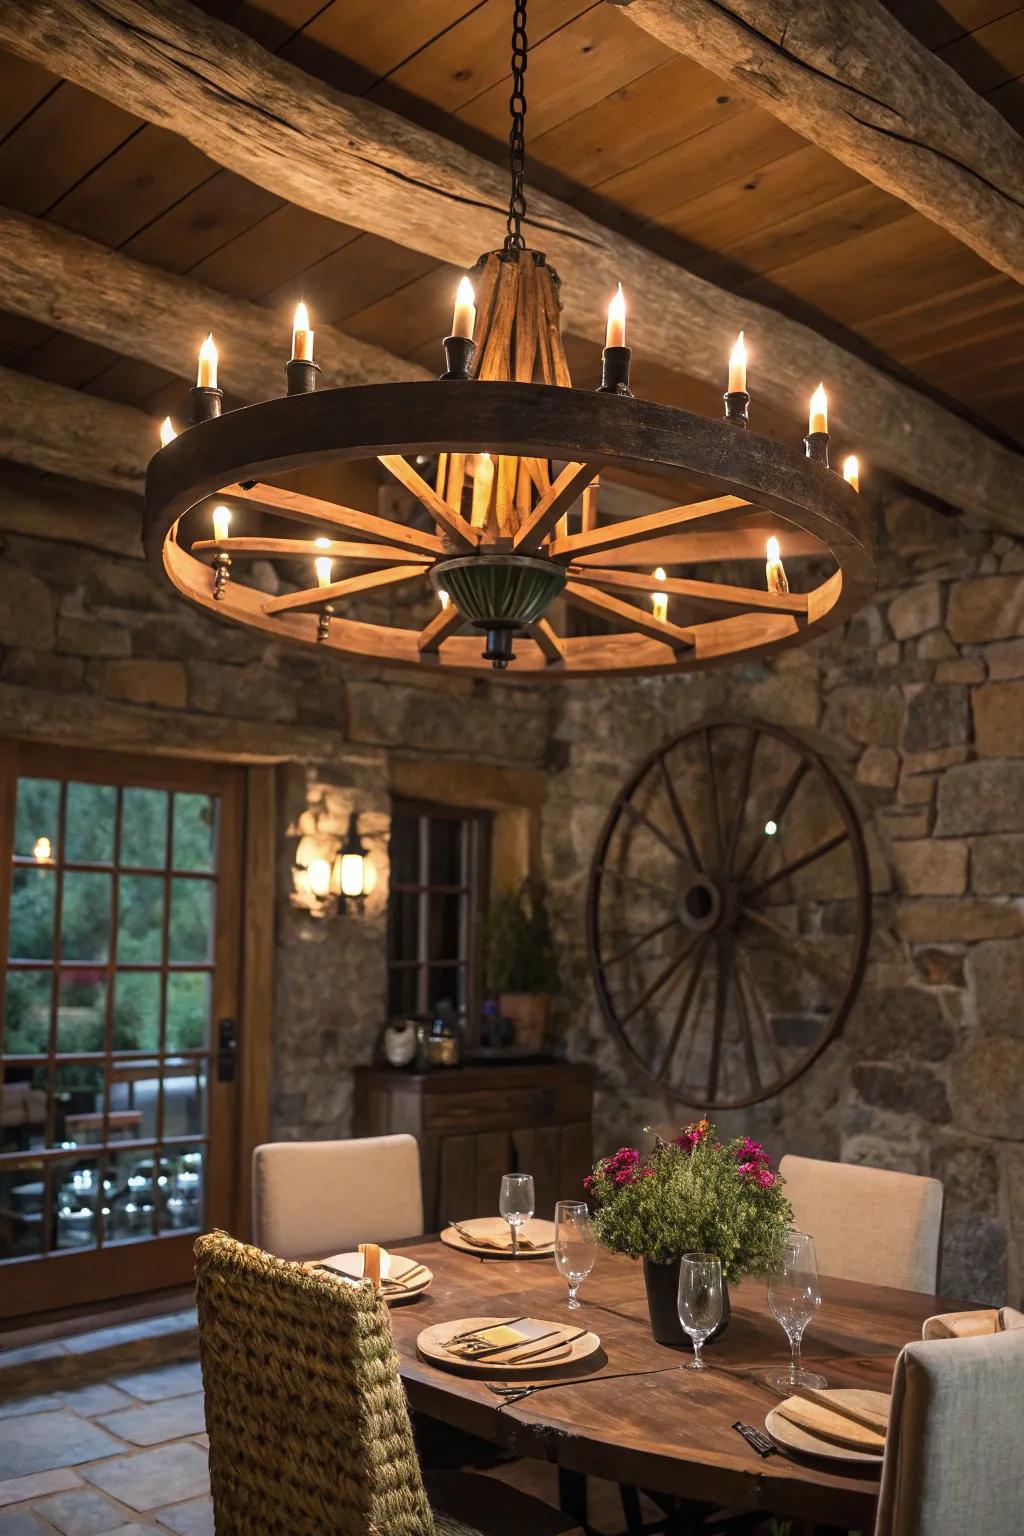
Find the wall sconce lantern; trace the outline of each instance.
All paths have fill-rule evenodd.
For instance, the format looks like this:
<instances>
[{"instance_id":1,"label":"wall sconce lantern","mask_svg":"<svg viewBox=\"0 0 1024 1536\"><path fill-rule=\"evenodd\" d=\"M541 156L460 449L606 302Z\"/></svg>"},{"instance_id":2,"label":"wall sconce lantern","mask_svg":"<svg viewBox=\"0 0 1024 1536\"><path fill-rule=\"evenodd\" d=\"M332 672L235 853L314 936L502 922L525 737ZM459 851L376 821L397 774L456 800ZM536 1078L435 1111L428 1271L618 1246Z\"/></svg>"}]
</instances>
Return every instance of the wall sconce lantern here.
<instances>
[{"instance_id":1,"label":"wall sconce lantern","mask_svg":"<svg viewBox=\"0 0 1024 1536\"><path fill-rule=\"evenodd\" d=\"M304 856L312 839L305 839L300 843L296 858L296 891L314 899L309 909L314 916L328 917L350 910L363 911L365 898L375 883L372 862L358 830L358 812L352 811L346 836L329 858L320 854L313 857Z\"/></svg>"}]
</instances>

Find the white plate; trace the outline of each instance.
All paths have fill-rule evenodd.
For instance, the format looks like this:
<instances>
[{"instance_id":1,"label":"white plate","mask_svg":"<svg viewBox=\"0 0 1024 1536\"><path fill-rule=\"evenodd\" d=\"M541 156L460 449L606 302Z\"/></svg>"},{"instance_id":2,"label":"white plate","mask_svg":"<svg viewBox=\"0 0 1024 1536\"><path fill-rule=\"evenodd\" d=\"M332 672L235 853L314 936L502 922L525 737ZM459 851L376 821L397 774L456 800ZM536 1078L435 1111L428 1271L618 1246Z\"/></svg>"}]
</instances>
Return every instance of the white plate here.
<instances>
[{"instance_id":1,"label":"white plate","mask_svg":"<svg viewBox=\"0 0 1024 1536\"><path fill-rule=\"evenodd\" d=\"M318 1271L340 1281L348 1280L353 1284L360 1284L364 1270L364 1255L357 1251L336 1254L316 1262L327 1265L342 1273L333 1275L323 1270ZM402 1282L404 1275L419 1267L420 1262L405 1255L383 1252L382 1256L381 1279ZM429 1288L433 1278L432 1271L424 1266L413 1280L409 1282L407 1293L409 1297L418 1295ZM390 1291L385 1294L385 1300L389 1303L405 1301L406 1295L397 1291Z\"/></svg>"},{"instance_id":2,"label":"white plate","mask_svg":"<svg viewBox=\"0 0 1024 1536\"><path fill-rule=\"evenodd\" d=\"M555 1231L553 1222L531 1217L520 1229L536 1247L520 1249L518 1257L524 1259L549 1258L553 1255ZM510 1260L513 1256L510 1248L498 1248L480 1247L466 1241L454 1227L447 1226L440 1234L441 1241L448 1246L481 1258ZM506 1241L509 1237L508 1224L501 1216L460 1220L459 1225L470 1232L476 1232L499 1241Z\"/></svg>"},{"instance_id":3,"label":"white plate","mask_svg":"<svg viewBox=\"0 0 1024 1536\"><path fill-rule=\"evenodd\" d=\"M766 1416L765 1429L774 1441L784 1449L823 1459L835 1460L867 1466L881 1467L883 1454L856 1450L823 1439L786 1419L777 1410L771 1409ZM891 1400L888 1393L866 1393L860 1390L832 1389L830 1395L840 1402L850 1398L862 1404L866 1396L877 1400L875 1406L887 1414Z\"/></svg>"}]
</instances>

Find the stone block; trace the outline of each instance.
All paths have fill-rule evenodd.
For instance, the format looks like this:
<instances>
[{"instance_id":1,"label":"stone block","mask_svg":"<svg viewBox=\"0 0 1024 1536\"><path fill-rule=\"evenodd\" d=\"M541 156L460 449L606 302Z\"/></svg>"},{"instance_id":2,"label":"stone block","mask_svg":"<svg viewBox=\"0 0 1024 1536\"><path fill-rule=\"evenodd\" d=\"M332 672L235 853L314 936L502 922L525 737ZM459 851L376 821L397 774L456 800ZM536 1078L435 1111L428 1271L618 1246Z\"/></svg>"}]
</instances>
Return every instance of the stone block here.
<instances>
[{"instance_id":1,"label":"stone block","mask_svg":"<svg viewBox=\"0 0 1024 1536\"><path fill-rule=\"evenodd\" d=\"M854 1065L852 1077L854 1089L866 1103L883 1109L914 1116L933 1124L947 1124L952 1116L944 1082L930 1069L917 1063L895 1064L861 1062Z\"/></svg>"},{"instance_id":2,"label":"stone block","mask_svg":"<svg viewBox=\"0 0 1024 1536\"><path fill-rule=\"evenodd\" d=\"M258 665L242 666L222 665L216 662L199 661L188 664L188 694L190 707L205 712L245 718L265 719L283 723L295 720L298 712L298 693L291 681L272 668Z\"/></svg>"},{"instance_id":3,"label":"stone block","mask_svg":"<svg viewBox=\"0 0 1024 1536\"><path fill-rule=\"evenodd\" d=\"M941 1061L947 1057L955 1045L955 1035L951 1026L945 1021L937 998L923 988L914 986L886 987L877 990L865 984L858 998L844 1031L844 1036L855 1057L868 1060L911 1059L919 1061Z\"/></svg>"},{"instance_id":4,"label":"stone block","mask_svg":"<svg viewBox=\"0 0 1024 1536\"><path fill-rule=\"evenodd\" d=\"M911 942L970 942L993 938L1014 938L1024 933L1024 908L1007 900L961 897L924 896L916 899L908 897L897 906L895 917L896 930L900 937Z\"/></svg>"},{"instance_id":5,"label":"stone block","mask_svg":"<svg viewBox=\"0 0 1024 1536\"><path fill-rule=\"evenodd\" d=\"M858 781L870 787L890 790L896 783L899 774L900 758L894 747L869 746L864 751L857 765L856 776Z\"/></svg>"},{"instance_id":6,"label":"stone block","mask_svg":"<svg viewBox=\"0 0 1024 1536\"><path fill-rule=\"evenodd\" d=\"M1024 895L1024 834L1006 834L998 837L993 836L974 839L971 844L971 890L979 894L990 895Z\"/></svg>"},{"instance_id":7,"label":"stone block","mask_svg":"<svg viewBox=\"0 0 1024 1536\"><path fill-rule=\"evenodd\" d=\"M110 698L132 703L155 705L168 708L180 709L185 707L187 696L186 671L180 662L133 659L129 660L110 660L103 664L100 683L102 691Z\"/></svg>"},{"instance_id":8,"label":"stone block","mask_svg":"<svg viewBox=\"0 0 1024 1536\"><path fill-rule=\"evenodd\" d=\"M941 1257L941 1278L943 1294L970 1298L973 1302L983 1305L1003 1305L1006 1300L1007 1233L1002 1223L993 1217L975 1213L965 1213L944 1222Z\"/></svg>"},{"instance_id":9,"label":"stone block","mask_svg":"<svg viewBox=\"0 0 1024 1536\"><path fill-rule=\"evenodd\" d=\"M965 742L957 745L937 748L921 752L904 752L902 761L903 771L909 775L938 772L967 761L970 754L968 744Z\"/></svg>"},{"instance_id":10,"label":"stone block","mask_svg":"<svg viewBox=\"0 0 1024 1536\"><path fill-rule=\"evenodd\" d=\"M55 600L50 588L30 571L5 563L0 563L0 646L12 645L42 650L52 649L55 629Z\"/></svg>"},{"instance_id":11,"label":"stone block","mask_svg":"<svg viewBox=\"0 0 1024 1536\"><path fill-rule=\"evenodd\" d=\"M877 663L880 668L890 668L898 665L901 657L901 645L897 640L879 647L876 656Z\"/></svg>"},{"instance_id":12,"label":"stone block","mask_svg":"<svg viewBox=\"0 0 1024 1536\"><path fill-rule=\"evenodd\" d=\"M994 575L960 582L952 587L949 600L947 626L954 641L960 644L976 644L1005 639L1024 634L1024 578L1016 575Z\"/></svg>"},{"instance_id":13,"label":"stone block","mask_svg":"<svg viewBox=\"0 0 1024 1536\"><path fill-rule=\"evenodd\" d=\"M904 774L900 781L897 793L897 801L901 806L930 806L933 800L937 774Z\"/></svg>"},{"instance_id":14,"label":"stone block","mask_svg":"<svg viewBox=\"0 0 1024 1536\"><path fill-rule=\"evenodd\" d=\"M966 973L973 997L977 1026L982 1033L1024 1039L1024 946L1017 941L991 940L972 945L966 956Z\"/></svg>"},{"instance_id":15,"label":"stone block","mask_svg":"<svg viewBox=\"0 0 1024 1536\"><path fill-rule=\"evenodd\" d=\"M892 847L890 856L896 875L898 889L910 895L959 895L965 891L967 883L968 849L964 841L923 839L901 841Z\"/></svg>"},{"instance_id":16,"label":"stone block","mask_svg":"<svg viewBox=\"0 0 1024 1536\"><path fill-rule=\"evenodd\" d=\"M998 1211L999 1169L996 1151L991 1144L984 1141L947 1132L930 1147L929 1172L943 1183L945 1196L945 1217L964 1211L975 1211L994 1216Z\"/></svg>"},{"instance_id":17,"label":"stone block","mask_svg":"<svg viewBox=\"0 0 1024 1536\"><path fill-rule=\"evenodd\" d=\"M987 759L951 767L939 782L936 836L949 836L1024 831L1024 761Z\"/></svg>"},{"instance_id":18,"label":"stone block","mask_svg":"<svg viewBox=\"0 0 1024 1536\"><path fill-rule=\"evenodd\" d=\"M63 616L58 619L56 642L56 649L60 652L82 657L119 658L129 656L132 650L132 631L117 625L74 616Z\"/></svg>"},{"instance_id":19,"label":"stone block","mask_svg":"<svg viewBox=\"0 0 1024 1536\"><path fill-rule=\"evenodd\" d=\"M924 754L966 742L968 738L968 692L964 686L928 685L910 692L907 701L902 743L904 752L910 754Z\"/></svg>"},{"instance_id":20,"label":"stone block","mask_svg":"<svg viewBox=\"0 0 1024 1536\"><path fill-rule=\"evenodd\" d=\"M825 735L838 734L868 745L897 745L902 731L904 715L904 701L902 691L896 687L879 688L866 686L851 685L837 687L828 697L824 727Z\"/></svg>"},{"instance_id":21,"label":"stone block","mask_svg":"<svg viewBox=\"0 0 1024 1536\"><path fill-rule=\"evenodd\" d=\"M972 1038L950 1064L950 1089L955 1123L966 1129L991 1137L1016 1141L1024 1140L1024 1039L995 1035Z\"/></svg>"},{"instance_id":22,"label":"stone block","mask_svg":"<svg viewBox=\"0 0 1024 1536\"><path fill-rule=\"evenodd\" d=\"M949 949L934 947L921 947L912 951L912 960L916 973L930 986L963 988L966 984L964 952L959 949Z\"/></svg>"},{"instance_id":23,"label":"stone block","mask_svg":"<svg viewBox=\"0 0 1024 1536\"><path fill-rule=\"evenodd\" d=\"M87 611L126 610L140 612L167 612L173 608L175 600L168 586L158 581L156 575L149 567L112 560L97 561L85 588L85 604Z\"/></svg>"},{"instance_id":24,"label":"stone block","mask_svg":"<svg viewBox=\"0 0 1024 1536\"><path fill-rule=\"evenodd\" d=\"M956 537L957 520L910 496L899 496L889 501L884 510L884 517L889 546L905 555L931 551Z\"/></svg>"},{"instance_id":25,"label":"stone block","mask_svg":"<svg viewBox=\"0 0 1024 1536\"><path fill-rule=\"evenodd\" d=\"M984 653L989 678L995 681L1010 678L1024 677L1024 638L993 643L985 648Z\"/></svg>"},{"instance_id":26,"label":"stone block","mask_svg":"<svg viewBox=\"0 0 1024 1536\"><path fill-rule=\"evenodd\" d=\"M920 661L937 662L958 658L958 653L944 629L933 629L918 637L916 645L916 656Z\"/></svg>"},{"instance_id":27,"label":"stone block","mask_svg":"<svg viewBox=\"0 0 1024 1536\"><path fill-rule=\"evenodd\" d=\"M890 840L917 839L927 836L930 824L930 811L929 807L915 808L907 808L887 807L881 815L881 825L885 836Z\"/></svg>"},{"instance_id":28,"label":"stone block","mask_svg":"<svg viewBox=\"0 0 1024 1536\"><path fill-rule=\"evenodd\" d=\"M934 581L919 584L899 593L890 603L888 612L889 622L895 637L900 640L908 639L936 629L941 624L942 590L940 584Z\"/></svg>"},{"instance_id":29,"label":"stone block","mask_svg":"<svg viewBox=\"0 0 1024 1536\"><path fill-rule=\"evenodd\" d=\"M991 682L975 690L972 697L975 747L979 755L987 757L1024 757L1024 679L1009 681Z\"/></svg>"},{"instance_id":30,"label":"stone block","mask_svg":"<svg viewBox=\"0 0 1024 1536\"><path fill-rule=\"evenodd\" d=\"M941 684L952 684L973 685L984 681L986 675L984 663L980 659L973 657L963 657L959 659L939 662L935 669L935 681Z\"/></svg>"},{"instance_id":31,"label":"stone block","mask_svg":"<svg viewBox=\"0 0 1024 1536\"><path fill-rule=\"evenodd\" d=\"M82 683L84 664L80 658L27 649L10 648L4 656L0 674L4 682L20 686L55 692L62 692L78 688Z\"/></svg>"}]
</instances>

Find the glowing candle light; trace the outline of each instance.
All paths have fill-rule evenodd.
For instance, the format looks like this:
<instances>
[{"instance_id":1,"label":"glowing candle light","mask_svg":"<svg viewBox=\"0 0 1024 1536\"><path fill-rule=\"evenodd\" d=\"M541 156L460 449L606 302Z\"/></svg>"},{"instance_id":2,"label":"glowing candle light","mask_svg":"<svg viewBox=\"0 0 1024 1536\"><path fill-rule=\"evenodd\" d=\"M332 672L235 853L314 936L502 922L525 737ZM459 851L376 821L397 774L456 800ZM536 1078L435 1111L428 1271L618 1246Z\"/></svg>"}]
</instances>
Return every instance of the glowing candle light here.
<instances>
[{"instance_id":1,"label":"glowing candle light","mask_svg":"<svg viewBox=\"0 0 1024 1536\"><path fill-rule=\"evenodd\" d=\"M728 389L730 393L746 391L747 352L745 345L743 329L741 330L730 354L729 360Z\"/></svg>"},{"instance_id":2,"label":"glowing candle light","mask_svg":"<svg viewBox=\"0 0 1024 1536\"><path fill-rule=\"evenodd\" d=\"M168 415L161 424L159 432L161 446L165 447L176 438L177 434L171 419Z\"/></svg>"},{"instance_id":3,"label":"glowing candle light","mask_svg":"<svg viewBox=\"0 0 1024 1536\"><path fill-rule=\"evenodd\" d=\"M473 527L482 527L486 525L494 478L494 463L489 453L483 453L475 456L471 514L471 522Z\"/></svg>"},{"instance_id":4,"label":"glowing candle light","mask_svg":"<svg viewBox=\"0 0 1024 1536\"><path fill-rule=\"evenodd\" d=\"M213 510L212 518L214 538L219 544L228 539L232 513L230 509L222 505L218 505Z\"/></svg>"},{"instance_id":5,"label":"glowing candle light","mask_svg":"<svg viewBox=\"0 0 1024 1536\"><path fill-rule=\"evenodd\" d=\"M442 611L447 610L451 601L449 592L441 588L438 592L438 597Z\"/></svg>"},{"instance_id":6,"label":"glowing candle light","mask_svg":"<svg viewBox=\"0 0 1024 1536\"><path fill-rule=\"evenodd\" d=\"M324 588L331 584L333 561L326 557L315 558L314 564L319 587Z\"/></svg>"},{"instance_id":7,"label":"glowing candle light","mask_svg":"<svg viewBox=\"0 0 1024 1536\"><path fill-rule=\"evenodd\" d=\"M843 477L852 487L855 491L859 491L860 470L858 456L850 454L843 461Z\"/></svg>"},{"instance_id":8,"label":"glowing candle light","mask_svg":"<svg viewBox=\"0 0 1024 1536\"><path fill-rule=\"evenodd\" d=\"M607 348L625 346L625 301L621 281L617 286L615 294L611 300L608 307L605 344Z\"/></svg>"},{"instance_id":9,"label":"glowing candle light","mask_svg":"<svg viewBox=\"0 0 1024 1536\"><path fill-rule=\"evenodd\" d=\"M292 341L292 360L313 362L314 331L310 329L308 309L304 302L299 302L296 307L293 320Z\"/></svg>"},{"instance_id":10,"label":"glowing candle light","mask_svg":"<svg viewBox=\"0 0 1024 1536\"><path fill-rule=\"evenodd\" d=\"M473 288L468 278L464 274L458 285L454 309L451 336L472 340L476 319L475 297Z\"/></svg>"},{"instance_id":11,"label":"glowing candle light","mask_svg":"<svg viewBox=\"0 0 1024 1536\"><path fill-rule=\"evenodd\" d=\"M330 547L332 540L325 536L319 536L314 541L314 547L321 549L326 549Z\"/></svg>"},{"instance_id":12,"label":"glowing candle light","mask_svg":"<svg viewBox=\"0 0 1024 1536\"><path fill-rule=\"evenodd\" d=\"M306 871L310 889L313 895L321 899L326 897L330 894L332 879L332 867L330 861L321 857L310 861Z\"/></svg>"},{"instance_id":13,"label":"glowing candle light","mask_svg":"<svg viewBox=\"0 0 1024 1536\"><path fill-rule=\"evenodd\" d=\"M50 839L45 836L41 836L35 842L33 848L33 855L37 862L47 862L51 860L52 856L52 847Z\"/></svg>"},{"instance_id":14,"label":"glowing candle light","mask_svg":"<svg viewBox=\"0 0 1024 1536\"><path fill-rule=\"evenodd\" d=\"M778 594L786 594L789 590L788 580L781 561L779 541L774 535L767 540L766 551L766 579L768 592Z\"/></svg>"},{"instance_id":15,"label":"glowing candle light","mask_svg":"<svg viewBox=\"0 0 1024 1536\"><path fill-rule=\"evenodd\" d=\"M809 424L808 435L828 432L828 402L823 383L819 383L811 398L809 416Z\"/></svg>"},{"instance_id":16,"label":"glowing candle light","mask_svg":"<svg viewBox=\"0 0 1024 1536\"><path fill-rule=\"evenodd\" d=\"M662 582L666 580L666 573L664 568L658 565L653 572L654 579Z\"/></svg>"},{"instance_id":17,"label":"glowing candle light","mask_svg":"<svg viewBox=\"0 0 1024 1536\"><path fill-rule=\"evenodd\" d=\"M663 592L656 592L652 594L651 604L653 616L658 622L665 623L668 617L668 594Z\"/></svg>"},{"instance_id":18,"label":"glowing candle light","mask_svg":"<svg viewBox=\"0 0 1024 1536\"><path fill-rule=\"evenodd\" d=\"M198 361L197 380L197 387L204 388L217 389L218 354L212 332L207 335L200 348Z\"/></svg>"}]
</instances>

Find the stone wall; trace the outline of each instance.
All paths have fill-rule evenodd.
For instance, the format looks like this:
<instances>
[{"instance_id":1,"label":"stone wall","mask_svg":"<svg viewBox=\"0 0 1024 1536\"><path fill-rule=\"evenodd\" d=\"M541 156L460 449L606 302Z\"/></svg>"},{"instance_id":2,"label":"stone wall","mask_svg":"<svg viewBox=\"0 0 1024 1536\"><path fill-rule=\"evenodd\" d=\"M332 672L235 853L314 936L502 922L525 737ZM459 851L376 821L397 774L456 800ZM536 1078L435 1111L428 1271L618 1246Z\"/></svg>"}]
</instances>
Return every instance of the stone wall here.
<instances>
[{"instance_id":1,"label":"stone wall","mask_svg":"<svg viewBox=\"0 0 1024 1536\"><path fill-rule=\"evenodd\" d=\"M687 1110L636 1089L600 1023L587 968L583 922L587 868L608 804L639 757L712 708L731 707L802 731L835 765L866 821L875 894L874 933L863 989L843 1035L793 1087L766 1103L721 1119L763 1137L775 1153L788 1150L934 1173L946 1183L944 1281L947 1291L986 1299L1019 1295L1024 1257L1024 859L1024 549L1007 539L909 500L894 500L880 522L882 583L879 597L840 636L826 637L769 665L753 663L696 677L559 689L373 674L324 657L277 647L195 613L172 598L139 560L11 532L0 549L0 732L94 746L283 760L275 1013L274 1130L280 1136L337 1135L351 1125L350 1065L367 1059L383 1015L389 777L395 758L490 763L545 771L550 787L543 820L544 869L563 960L564 992L555 1012L560 1043L596 1066L598 1151L638 1137L647 1123L690 1117ZM291 863L302 831L342 831L351 805L360 808L379 880L361 920L317 922L291 900Z\"/></svg>"}]
</instances>

